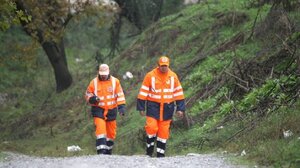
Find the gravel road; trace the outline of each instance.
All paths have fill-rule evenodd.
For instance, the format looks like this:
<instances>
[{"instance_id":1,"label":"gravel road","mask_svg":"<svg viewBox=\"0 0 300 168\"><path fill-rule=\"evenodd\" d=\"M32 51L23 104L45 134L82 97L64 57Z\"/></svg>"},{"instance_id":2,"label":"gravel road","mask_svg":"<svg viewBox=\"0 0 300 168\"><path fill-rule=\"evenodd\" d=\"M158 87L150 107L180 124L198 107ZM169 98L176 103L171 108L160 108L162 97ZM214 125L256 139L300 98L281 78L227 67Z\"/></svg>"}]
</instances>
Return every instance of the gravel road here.
<instances>
[{"instance_id":1,"label":"gravel road","mask_svg":"<svg viewBox=\"0 0 300 168\"><path fill-rule=\"evenodd\" d=\"M95 155L72 157L37 157L29 156L7 152L4 153L7 155L4 160L0 161L0 167L11 168L64 168L88 168L92 167L111 168L119 167L122 168L180 168L184 167L193 168L235 168L243 166L233 165L225 161L223 157L210 154L189 154L186 156L177 156L161 158L150 158L146 156L138 155L129 156L113 155L110 156L106 155Z\"/></svg>"}]
</instances>

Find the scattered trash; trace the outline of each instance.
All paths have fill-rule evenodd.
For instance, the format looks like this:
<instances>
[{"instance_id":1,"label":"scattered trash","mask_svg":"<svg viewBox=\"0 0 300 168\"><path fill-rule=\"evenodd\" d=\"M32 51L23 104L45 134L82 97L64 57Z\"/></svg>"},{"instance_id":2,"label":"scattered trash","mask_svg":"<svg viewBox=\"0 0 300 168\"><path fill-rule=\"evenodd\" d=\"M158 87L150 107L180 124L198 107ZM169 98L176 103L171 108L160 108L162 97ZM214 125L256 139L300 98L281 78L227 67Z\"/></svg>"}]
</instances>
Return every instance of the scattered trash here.
<instances>
[{"instance_id":1,"label":"scattered trash","mask_svg":"<svg viewBox=\"0 0 300 168\"><path fill-rule=\"evenodd\" d=\"M224 127L225 126L221 126L217 127L217 129L223 129Z\"/></svg>"},{"instance_id":2,"label":"scattered trash","mask_svg":"<svg viewBox=\"0 0 300 168\"><path fill-rule=\"evenodd\" d=\"M285 131L283 131L284 138L287 138L293 135L293 132L289 130Z\"/></svg>"},{"instance_id":3,"label":"scattered trash","mask_svg":"<svg viewBox=\"0 0 300 168\"><path fill-rule=\"evenodd\" d=\"M241 156L245 156L246 154L245 150L243 150L240 155Z\"/></svg>"},{"instance_id":4,"label":"scattered trash","mask_svg":"<svg viewBox=\"0 0 300 168\"><path fill-rule=\"evenodd\" d=\"M185 156L200 156L200 154L194 153L189 153Z\"/></svg>"},{"instance_id":5,"label":"scattered trash","mask_svg":"<svg viewBox=\"0 0 300 168\"><path fill-rule=\"evenodd\" d=\"M133 78L133 74L131 72L127 71L123 76L123 77L124 80L128 79L132 79Z\"/></svg>"},{"instance_id":6,"label":"scattered trash","mask_svg":"<svg viewBox=\"0 0 300 168\"><path fill-rule=\"evenodd\" d=\"M81 151L81 148L78 146L72 145L73 146L68 146L67 149L68 153L69 152Z\"/></svg>"},{"instance_id":7,"label":"scattered trash","mask_svg":"<svg viewBox=\"0 0 300 168\"><path fill-rule=\"evenodd\" d=\"M132 77L133 79L133 74L131 72L127 71L126 74L127 77L131 79Z\"/></svg>"},{"instance_id":8,"label":"scattered trash","mask_svg":"<svg viewBox=\"0 0 300 168\"><path fill-rule=\"evenodd\" d=\"M79 58L75 58L75 62L78 63L83 62L83 59Z\"/></svg>"}]
</instances>

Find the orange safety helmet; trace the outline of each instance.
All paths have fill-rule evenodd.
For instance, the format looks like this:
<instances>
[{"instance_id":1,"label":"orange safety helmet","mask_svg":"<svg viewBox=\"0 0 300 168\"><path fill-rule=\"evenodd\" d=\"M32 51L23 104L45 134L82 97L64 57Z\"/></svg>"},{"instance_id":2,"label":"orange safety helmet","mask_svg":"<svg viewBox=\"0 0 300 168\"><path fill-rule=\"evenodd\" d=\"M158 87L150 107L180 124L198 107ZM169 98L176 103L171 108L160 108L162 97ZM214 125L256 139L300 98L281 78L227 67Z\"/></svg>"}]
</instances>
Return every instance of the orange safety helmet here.
<instances>
[{"instance_id":1,"label":"orange safety helmet","mask_svg":"<svg viewBox=\"0 0 300 168\"><path fill-rule=\"evenodd\" d=\"M165 65L169 66L170 62L169 58L166 56L161 56L158 61L158 65L160 66Z\"/></svg>"}]
</instances>

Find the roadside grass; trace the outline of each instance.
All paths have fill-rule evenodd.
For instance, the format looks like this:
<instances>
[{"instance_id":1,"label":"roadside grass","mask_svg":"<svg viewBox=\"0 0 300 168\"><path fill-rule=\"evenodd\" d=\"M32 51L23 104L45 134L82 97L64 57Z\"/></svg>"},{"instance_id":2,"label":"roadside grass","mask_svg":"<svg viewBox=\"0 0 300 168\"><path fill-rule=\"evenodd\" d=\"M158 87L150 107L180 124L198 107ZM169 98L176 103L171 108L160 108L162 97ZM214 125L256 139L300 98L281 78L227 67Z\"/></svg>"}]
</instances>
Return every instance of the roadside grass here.
<instances>
[{"instance_id":1,"label":"roadside grass","mask_svg":"<svg viewBox=\"0 0 300 168\"><path fill-rule=\"evenodd\" d=\"M282 167L299 165L300 153L300 130L299 126L300 114L294 112L300 108L300 101L298 101L296 105L291 107L283 107L276 111L268 117L263 119L256 128L246 134L238 140L232 143L237 143L238 145L247 149L250 155L246 157L250 159L250 160L254 160L261 164L266 165L273 165L276 167ZM284 137L284 132L289 130L293 133L290 137Z\"/></svg>"},{"instance_id":2,"label":"roadside grass","mask_svg":"<svg viewBox=\"0 0 300 168\"><path fill-rule=\"evenodd\" d=\"M7 155L2 152L0 152L0 162L3 162L5 160L6 156Z\"/></svg>"}]
</instances>

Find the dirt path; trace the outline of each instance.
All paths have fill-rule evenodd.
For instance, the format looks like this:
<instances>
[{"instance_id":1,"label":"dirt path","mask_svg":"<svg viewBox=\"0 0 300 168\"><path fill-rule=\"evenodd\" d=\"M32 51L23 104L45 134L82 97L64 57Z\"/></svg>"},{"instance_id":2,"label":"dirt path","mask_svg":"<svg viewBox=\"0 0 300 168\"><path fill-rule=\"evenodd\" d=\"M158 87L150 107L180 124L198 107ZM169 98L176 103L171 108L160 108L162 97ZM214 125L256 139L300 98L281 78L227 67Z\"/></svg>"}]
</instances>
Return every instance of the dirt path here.
<instances>
[{"instance_id":1,"label":"dirt path","mask_svg":"<svg viewBox=\"0 0 300 168\"><path fill-rule=\"evenodd\" d=\"M160 158L150 158L146 156L137 156L139 155L130 156L110 155L112 156L104 155L94 155L86 156L53 158L55 157L33 157L19 154L9 153L4 153L7 155L4 160L0 162L0 167L11 168L24 168L28 167L33 168L89 168L93 167L110 168L118 167L123 168L180 168L184 167L195 168L229 168L240 167L242 166L233 165L225 161L223 157L218 156L214 155L194 154L190 154L186 156L179 156Z\"/></svg>"}]
</instances>

